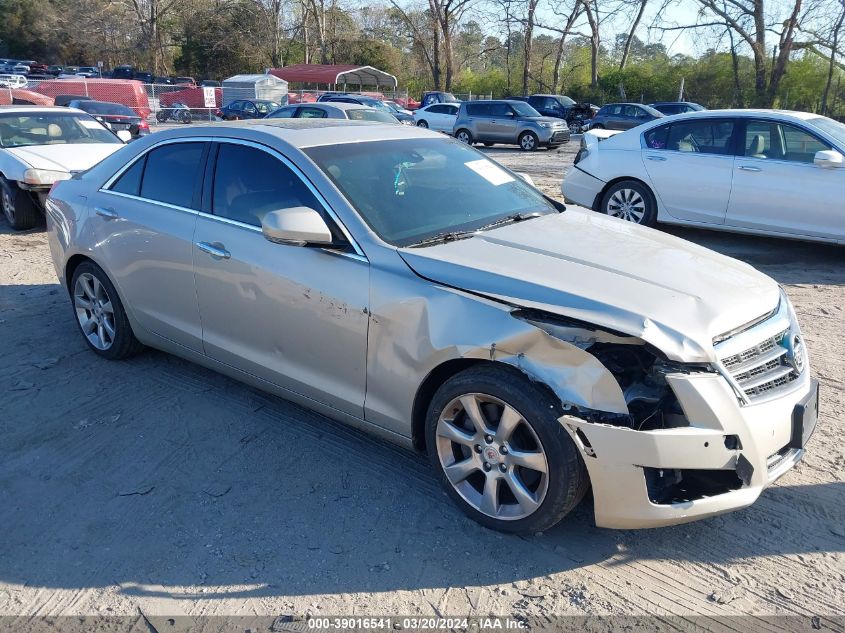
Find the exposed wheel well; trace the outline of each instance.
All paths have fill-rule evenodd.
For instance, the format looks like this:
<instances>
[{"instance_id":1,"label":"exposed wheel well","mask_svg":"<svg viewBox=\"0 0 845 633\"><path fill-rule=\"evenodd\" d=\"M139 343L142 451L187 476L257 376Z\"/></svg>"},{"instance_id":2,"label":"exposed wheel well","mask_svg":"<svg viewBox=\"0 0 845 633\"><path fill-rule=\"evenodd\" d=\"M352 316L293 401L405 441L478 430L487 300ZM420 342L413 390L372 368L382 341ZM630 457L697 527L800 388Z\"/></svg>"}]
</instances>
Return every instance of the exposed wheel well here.
<instances>
[{"instance_id":1,"label":"exposed wheel well","mask_svg":"<svg viewBox=\"0 0 845 633\"><path fill-rule=\"evenodd\" d=\"M592 209L595 211L600 212L600 208L601 202L606 192L614 185L623 181L633 181L642 185L649 193L655 205L655 209L657 206L657 199L650 185L644 181L638 178L629 176L614 178L606 183L606 184L597 195L593 203Z\"/></svg>"},{"instance_id":2,"label":"exposed wheel well","mask_svg":"<svg viewBox=\"0 0 845 633\"><path fill-rule=\"evenodd\" d=\"M69 293L72 293L71 285L74 272L79 265L85 261L90 261L93 263L97 263L85 255L77 254L71 257L66 264L65 269L65 282Z\"/></svg>"},{"instance_id":3,"label":"exposed wheel well","mask_svg":"<svg viewBox=\"0 0 845 633\"><path fill-rule=\"evenodd\" d=\"M505 363L481 359L471 359L459 358L444 362L429 373L418 388L414 401L412 415L412 441L415 448L423 452L427 452L425 436L426 416L429 405L436 391L449 379L460 372L472 367L483 365L495 367L504 372L511 372L525 379L525 374L515 367ZM543 383L533 381L529 376L528 378L539 388L545 391L556 403L560 403L560 399L549 386Z\"/></svg>"},{"instance_id":4,"label":"exposed wheel well","mask_svg":"<svg viewBox=\"0 0 845 633\"><path fill-rule=\"evenodd\" d=\"M460 358L447 361L438 366L428 374L419 387L415 396L412 413L412 439L414 447L421 451L426 452L425 429L426 414L429 404L437 389L450 378L460 372L472 366L482 363L491 362L478 359L466 359Z\"/></svg>"}]
</instances>

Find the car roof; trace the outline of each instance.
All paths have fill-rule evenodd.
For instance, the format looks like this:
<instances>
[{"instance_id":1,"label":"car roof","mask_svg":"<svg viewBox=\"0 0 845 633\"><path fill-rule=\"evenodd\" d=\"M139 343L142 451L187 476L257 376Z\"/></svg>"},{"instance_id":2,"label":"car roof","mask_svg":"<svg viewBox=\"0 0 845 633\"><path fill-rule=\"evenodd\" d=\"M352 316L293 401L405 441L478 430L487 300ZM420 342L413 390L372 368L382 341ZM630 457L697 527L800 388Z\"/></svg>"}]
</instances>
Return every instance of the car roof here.
<instances>
[{"instance_id":1,"label":"car roof","mask_svg":"<svg viewBox=\"0 0 845 633\"><path fill-rule=\"evenodd\" d=\"M672 121L680 120L688 118L725 117L726 116L747 118L751 117L768 116L780 117L785 119L804 120L821 117L822 115L812 113L797 111L769 109L723 109L719 110L705 110L680 114L670 117Z\"/></svg>"},{"instance_id":2,"label":"car roof","mask_svg":"<svg viewBox=\"0 0 845 633\"><path fill-rule=\"evenodd\" d=\"M24 113L28 114L37 113L57 113L59 114L71 112L88 116L88 113L75 108L56 106L39 106L17 105L11 106L0 106L0 113Z\"/></svg>"},{"instance_id":3,"label":"car roof","mask_svg":"<svg viewBox=\"0 0 845 633\"><path fill-rule=\"evenodd\" d=\"M225 130L236 134L238 130L262 133L278 138L300 149L319 146L349 143L388 140L434 138L444 139L442 134L414 126L365 121L351 121L343 119L269 119L265 118L241 121L228 121L204 124L158 132L154 136L164 139L206 137Z\"/></svg>"},{"instance_id":4,"label":"car roof","mask_svg":"<svg viewBox=\"0 0 845 633\"><path fill-rule=\"evenodd\" d=\"M308 106L315 106L321 108L333 108L341 110L373 110L373 108L357 103L339 102L328 101L324 102L307 103L295 104L291 105Z\"/></svg>"}]
</instances>

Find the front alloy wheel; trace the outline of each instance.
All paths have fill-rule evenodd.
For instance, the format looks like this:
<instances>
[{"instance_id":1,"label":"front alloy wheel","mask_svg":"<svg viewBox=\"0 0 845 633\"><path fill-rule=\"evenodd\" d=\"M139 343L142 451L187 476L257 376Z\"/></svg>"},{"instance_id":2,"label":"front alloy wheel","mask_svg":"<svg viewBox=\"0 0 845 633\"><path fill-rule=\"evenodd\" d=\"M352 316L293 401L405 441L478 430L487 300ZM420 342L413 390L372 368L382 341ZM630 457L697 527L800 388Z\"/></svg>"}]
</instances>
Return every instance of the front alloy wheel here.
<instances>
[{"instance_id":1,"label":"front alloy wheel","mask_svg":"<svg viewBox=\"0 0 845 633\"><path fill-rule=\"evenodd\" d=\"M471 507L489 517L504 520L523 519L533 514L544 500L548 486L548 464L542 444L534 431L518 411L501 400L485 394L473 393L458 397L448 404L437 423L437 451L443 471L455 490Z\"/></svg>"},{"instance_id":2,"label":"front alloy wheel","mask_svg":"<svg viewBox=\"0 0 845 633\"><path fill-rule=\"evenodd\" d=\"M527 151L532 151L536 150L539 144L539 140L536 135L531 132L525 132L519 139L519 143L522 150Z\"/></svg>"},{"instance_id":3,"label":"front alloy wheel","mask_svg":"<svg viewBox=\"0 0 845 633\"><path fill-rule=\"evenodd\" d=\"M426 420L426 446L432 466L439 472L441 481L447 493L470 518L489 528L512 533L532 533L552 527L577 505L587 490L588 480L585 466L573 441L557 419L563 414L562 404L548 390L532 382L518 370L495 363L483 363L464 370L448 379L436 392L429 404Z\"/></svg>"}]
</instances>

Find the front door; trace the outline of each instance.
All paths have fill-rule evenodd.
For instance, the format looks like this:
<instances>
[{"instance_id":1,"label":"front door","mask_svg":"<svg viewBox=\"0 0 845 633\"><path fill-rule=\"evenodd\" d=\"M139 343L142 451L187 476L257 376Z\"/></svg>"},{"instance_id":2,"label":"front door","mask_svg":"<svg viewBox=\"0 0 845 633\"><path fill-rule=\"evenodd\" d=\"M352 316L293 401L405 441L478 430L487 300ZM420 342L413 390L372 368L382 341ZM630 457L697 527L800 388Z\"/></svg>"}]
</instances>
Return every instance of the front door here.
<instances>
[{"instance_id":1,"label":"front door","mask_svg":"<svg viewBox=\"0 0 845 633\"><path fill-rule=\"evenodd\" d=\"M731 192L734 162L733 149L734 120L711 118L682 121L653 128L644 134L645 147L642 151L642 158L647 172L655 186L655 192L663 207L672 217L685 220L715 224L723 224Z\"/></svg>"},{"instance_id":2,"label":"front door","mask_svg":"<svg viewBox=\"0 0 845 633\"><path fill-rule=\"evenodd\" d=\"M745 125L743 155L737 158L734 173L734 184L727 213L726 224L737 227L774 231L801 236L831 237L840 240L845 239L845 214L841 203L845 189L845 169L820 167L814 164L815 152L833 148L813 133L798 126L776 121L751 120Z\"/></svg>"},{"instance_id":3,"label":"front door","mask_svg":"<svg viewBox=\"0 0 845 633\"><path fill-rule=\"evenodd\" d=\"M492 119L490 122L492 132L491 136L493 141L500 142L512 143L516 141L518 127L518 123L516 119L516 114L507 103L492 103L491 108Z\"/></svg>"},{"instance_id":4,"label":"front door","mask_svg":"<svg viewBox=\"0 0 845 633\"><path fill-rule=\"evenodd\" d=\"M203 202L205 213L198 218L194 242L195 279L206 354L216 360L357 417L362 417L365 388L369 287L369 264L362 256L343 251L273 243L264 238L260 228L262 218L269 211L305 206L326 212L321 203L292 166L280 156L255 146L222 142L217 146L214 184L207 187Z\"/></svg>"},{"instance_id":5,"label":"front door","mask_svg":"<svg viewBox=\"0 0 845 633\"><path fill-rule=\"evenodd\" d=\"M200 322L194 289L192 258L192 245L199 203L200 183L208 142L179 142L162 145L143 155L104 190L96 192L89 198L90 212L89 226L103 260L107 261L115 283L140 326L151 332L198 352L202 351Z\"/></svg>"}]
</instances>

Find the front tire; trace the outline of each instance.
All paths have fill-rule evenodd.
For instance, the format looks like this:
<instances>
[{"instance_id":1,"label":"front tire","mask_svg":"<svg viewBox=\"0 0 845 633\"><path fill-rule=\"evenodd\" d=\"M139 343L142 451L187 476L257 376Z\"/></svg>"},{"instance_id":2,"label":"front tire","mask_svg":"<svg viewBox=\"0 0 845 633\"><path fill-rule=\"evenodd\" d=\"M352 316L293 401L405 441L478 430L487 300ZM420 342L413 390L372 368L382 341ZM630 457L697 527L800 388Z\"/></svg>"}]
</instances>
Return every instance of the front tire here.
<instances>
[{"instance_id":1,"label":"front tire","mask_svg":"<svg viewBox=\"0 0 845 633\"><path fill-rule=\"evenodd\" d=\"M38 224L41 214L31 197L14 183L0 176L0 203L3 213L13 230L24 230L32 228Z\"/></svg>"},{"instance_id":2,"label":"front tire","mask_svg":"<svg viewBox=\"0 0 845 633\"><path fill-rule=\"evenodd\" d=\"M600 209L601 212L611 216L645 226L655 226L657 213L656 203L651 191L641 182L633 180L624 180L613 185L607 190L602 198Z\"/></svg>"},{"instance_id":3,"label":"front tire","mask_svg":"<svg viewBox=\"0 0 845 633\"><path fill-rule=\"evenodd\" d=\"M431 463L439 474L447 493L468 516L488 528L510 533L533 533L547 529L556 524L580 502L586 492L589 482L585 466L576 446L557 419L563 413L560 404L550 393L534 384L524 374L508 367L480 366L468 369L452 377L437 390L429 406L426 422L426 440Z\"/></svg>"},{"instance_id":4,"label":"front tire","mask_svg":"<svg viewBox=\"0 0 845 633\"><path fill-rule=\"evenodd\" d=\"M523 151L534 151L538 148L539 144L539 140L537 136L532 132L528 131L521 134L518 140L520 147Z\"/></svg>"},{"instance_id":5,"label":"front tire","mask_svg":"<svg viewBox=\"0 0 845 633\"><path fill-rule=\"evenodd\" d=\"M458 141L466 144L471 146L473 143L473 139L471 134L468 130L464 129L459 129L455 135L455 137Z\"/></svg>"},{"instance_id":6,"label":"front tire","mask_svg":"<svg viewBox=\"0 0 845 633\"><path fill-rule=\"evenodd\" d=\"M91 261L82 262L75 270L71 282L71 296L75 315L81 332L89 348L100 356L110 360L120 360L137 354L143 347L134 334L116 290L106 274L101 268Z\"/></svg>"},{"instance_id":7,"label":"front tire","mask_svg":"<svg viewBox=\"0 0 845 633\"><path fill-rule=\"evenodd\" d=\"M416 125L419 127L423 128L427 128L429 127L427 122L424 120L419 120Z\"/></svg>"}]
</instances>

